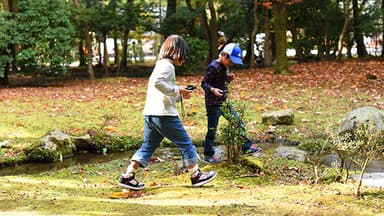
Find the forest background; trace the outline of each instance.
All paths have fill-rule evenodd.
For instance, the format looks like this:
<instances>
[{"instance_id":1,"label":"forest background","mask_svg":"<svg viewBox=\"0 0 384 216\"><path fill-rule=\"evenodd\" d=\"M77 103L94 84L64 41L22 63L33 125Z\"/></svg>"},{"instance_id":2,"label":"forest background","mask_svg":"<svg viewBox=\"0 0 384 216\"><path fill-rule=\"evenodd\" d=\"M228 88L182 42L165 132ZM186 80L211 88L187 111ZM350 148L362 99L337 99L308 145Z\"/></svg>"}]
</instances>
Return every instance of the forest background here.
<instances>
[{"instance_id":1,"label":"forest background","mask_svg":"<svg viewBox=\"0 0 384 216\"><path fill-rule=\"evenodd\" d=\"M274 132L289 140L299 141L307 151L317 154L328 144L328 138L346 112L367 104L383 110L383 19L383 0L323 0L228 1L198 0L138 1L134 0L118 1L3 0L0 10L0 44L1 120L0 141L17 140L12 142L18 151L10 153L6 147L1 149L1 159L14 157L29 144L51 130L60 129L69 134L81 135L95 127L133 137L136 148L142 135L141 118L146 79L151 71L155 59L144 54L144 60L133 58L133 46L148 40L153 42L151 55L155 55L163 39L170 34L181 34L190 46L187 62L178 72L178 81L180 85L198 84L206 64L218 56L221 45L235 41L245 50L244 67L238 69L240 82L232 86L234 99L248 102L249 131L255 139L263 139L269 127L258 124L261 112L277 109L294 108L297 112L294 126L277 128ZM383 191L373 189L363 193L364 199L351 200L351 185L313 185L314 180L330 170L325 168L315 175L311 166L283 161L265 159L266 167L273 175L262 173L250 178L254 173L243 173L232 167L217 167L223 175L216 186L201 190L215 195L218 191L214 188L224 188L229 193L221 199L200 197L200 190L192 193L196 203L181 205L176 202L184 203L183 194L191 193L190 189L178 187L186 179L169 175L172 162L168 160L165 165L154 165L153 170L161 170L150 177L146 171L143 175L151 184L152 189L132 196L145 197L138 201L111 201L107 199L109 192L115 191L116 173L120 173L126 161L112 161L106 164L85 166L77 165L59 172L51 172L34 175L6 176L1 178L3 201L12 205L0 205L2 211L21 212L35 211L44 214L55 214L58 208L69 214L73 211L90 215L94 209L99 214L124 211L123 207L130 208L130 202L143 202L137 212L170 214L175 208L179 214L202 213L196 206L211 214L252 214L257 209L271 213L314 214L321 208L321 214L345 212L351 214L361 211L361 214L373 214L383 212ZM184 123L196 143L201 143L204 125L201 92L198 88L196 97L186 106L189 116ZM168 201L175 204L164 210L157 199L168 196L175 187L167 183L175 180L178 189ZM259 199L249 194L249 190L263 195ZM93 202L91 206L83 195L84 191ZM99 204L101 200L109 204L110 210ZM108 40L113 42L114 52L110 52ZM241 194L236 202L230 198L234 194ZM62 200L74 202L69 207ZM50 88L31 88L26 86L41 86ZM326 198L319 198L322 193L327 194ZM240 178L232 181L233 174ZM154 204L149 209L147 202ZM291 187L281 187L275 183Z\"/></svg>"}]
</instances>

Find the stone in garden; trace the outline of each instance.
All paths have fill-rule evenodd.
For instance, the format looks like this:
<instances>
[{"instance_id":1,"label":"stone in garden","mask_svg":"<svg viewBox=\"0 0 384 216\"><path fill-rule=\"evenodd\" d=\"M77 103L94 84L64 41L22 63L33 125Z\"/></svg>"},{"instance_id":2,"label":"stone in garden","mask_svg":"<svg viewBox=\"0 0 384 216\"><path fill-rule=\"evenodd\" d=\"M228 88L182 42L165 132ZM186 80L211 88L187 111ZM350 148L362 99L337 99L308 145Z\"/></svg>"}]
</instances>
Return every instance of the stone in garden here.
<instances>
[{"instance_id":1,"label":"stone in garden","mask_svg":"<svg viewBox=\"0 0 384 216\"><path fill-rule=\"evenodd\" d=\"M358 108L354 110L347 114L346 118L345 118L340 127L340 133L351 131L355 130L359 125L363 124L372 125L375 129L379 130L384 131L384 111L378 109L374 107L368 106L363 106L365 107Z\"/></svg>"},{"instance_id":2,"label":"stone in garden","mask_svg":"<svg viewBox=\"0 0 384 216\"><path fill-rule=\"evenodd\" d=\"M77 150L89 150L91 147L92 139L90 135L88 134L84 134L86 135L75 137L77 136L70 136L72 142L76 147Z\"/></svg>"},{"instance_id":3,"label":"stone in garden","mask_svg":"<svg viewBox=\"0 0 384 216\"><path fill-rule=\"evenodd\" d=\"M274 157L278 158L282 158L288 160L295 160L301 162L305 162L307 154L305 151L301 150L296 147L284 146L280 146L275 150Z\"/></svg>"},{"instance_id":4,"label":"stone in garden","mask_svg":"<svg viewBox=\"0 0 384 216\"><path fill-rule=\"evenodd\" d=\"M12 146L12 141L10 140L6 140L2 142L0 142L0 149L5 148L11 148Z\"/></svg>"},{"instance_id":5,"label":"stone in garden","mask_svg":"<svg viewBox=\"0 0 384 216\"><path fill-rule=\"evenodd\" d=\"M266 125L292 125L294 121L294 114L292 109L286 109L288 110L275 111L264 113L262 115L262 123Z\"/></svg>"},{"instance_id":6,"label":"stone in garden","mask_svg":"<svg viewBox=\"0 0 384 216\"><path fill-rule=\"evenodd\" d=\"M363 175L363 179L362 184L372 187L384 188L384 173L380 172L375 172L373 173L364 173ZM358 181L360 174L355 174L350 177L356 181Z\"/></svg>"},{"instance_id":7,"label":"stone in garden","mask_svg":"<svg viewBox=\"0 0 384 216\"><path fill-rule=\"evenodd\" d=\"M58 161L68 157L72 157L74 152L76 151L76 146L72 141L69 135L64 133L59 130L55 130L50 132L46 135L41 138L39 142L32 145L26 152L27 156L28 156L29 160L36 161Z\"/></svg>"}]
</instances>

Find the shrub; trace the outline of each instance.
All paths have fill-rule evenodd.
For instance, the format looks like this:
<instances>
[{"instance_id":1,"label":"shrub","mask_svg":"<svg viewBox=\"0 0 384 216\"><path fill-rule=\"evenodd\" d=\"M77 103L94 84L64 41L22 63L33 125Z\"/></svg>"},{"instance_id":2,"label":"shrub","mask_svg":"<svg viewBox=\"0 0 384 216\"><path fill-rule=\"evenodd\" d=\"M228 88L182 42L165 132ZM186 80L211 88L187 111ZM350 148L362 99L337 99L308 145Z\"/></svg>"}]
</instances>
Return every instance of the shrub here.
<instances>
[{"instance_id":1,"label":"shrub","mask_svg":"<svg viewBox=\"0 0 384 216\"><path fill-rule=\"evenodd\" d=\"M203 64L208 54L208 46L207 42L198 38L190 37L192 38L185 38L186 42L188 43L189 49L188 54L187 52L186 60L182 67L181 66L181 71L183 71L183 74L195 74L203 70L204 65Z\"/></svg>"},{"instance_id":2,"label":"shrub","mask_svg":"<svg viewBox=\"0 0 384 216\"><path fill-rule=\"evenodd\" d=\"M351 160L355 163L361 167L361 171L359 179L357 185L355 189L355 196L360 196L360 188L362 183L362 179L367 166L372 160L377 159L384 156L384 135L383 131L378 130L374 128L370 125L362 124L354 130L348 131L337 135L333 137L333 142L337 151L341 155L347 155L351 156Z\"/></svg>"},{"instance_id":3,"label":"shrub","mask_svg":"<svg viewBox=\"0 0 384 216\"><path fill-rule=\"evenodd\" d=\"M241 126L238 118L233 115L231 109L235 109L238 114L240 119L243 119L244 114L245 110L245 104L240 102L232 103L228 99L228 102L223 103L222 114L228 121L226 125L221 128L221 137L222 141L227 147L227 158L230 163L235 163L239 162L242 150L242 146L246 140L245 139L246 135L246 131L245 127Z\"/></svg>"}]
</instances>

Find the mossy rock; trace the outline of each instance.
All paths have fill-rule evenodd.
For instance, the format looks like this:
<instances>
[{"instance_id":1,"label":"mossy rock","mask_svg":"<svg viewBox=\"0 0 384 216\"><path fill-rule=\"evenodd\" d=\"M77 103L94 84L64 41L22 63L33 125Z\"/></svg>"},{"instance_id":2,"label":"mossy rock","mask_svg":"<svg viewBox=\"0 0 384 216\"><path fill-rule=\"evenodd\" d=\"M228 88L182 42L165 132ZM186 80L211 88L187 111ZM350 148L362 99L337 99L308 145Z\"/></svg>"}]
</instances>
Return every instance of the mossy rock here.
<instances>
[{"instance_id":1,"label":"mossy rock","mask_svg":"<svg viewBox=\"0 0 384 216\"><path fill-rule=\"evenodd\" d=\"M248 167L253 170L258 172L259 171L263 171L264 169L264 163L260 160L259 159L252 156L244 156L246 157L242 157L240 160L241 165Z\"/></svg>"},{"instance_id":2,"label":"mossy rock","mask_svg":"<svg viewBox=\"0 0 384 216\"><path fill-rule=\"evenodd\" d=\"M44 148L42 143L36 143L38 144L34 144L26 149L26 155L28 159L28 161L39 162L53 162L57 161L61 158L62 154L62 153L54 149Z\"/></svg>"}]
</instances>

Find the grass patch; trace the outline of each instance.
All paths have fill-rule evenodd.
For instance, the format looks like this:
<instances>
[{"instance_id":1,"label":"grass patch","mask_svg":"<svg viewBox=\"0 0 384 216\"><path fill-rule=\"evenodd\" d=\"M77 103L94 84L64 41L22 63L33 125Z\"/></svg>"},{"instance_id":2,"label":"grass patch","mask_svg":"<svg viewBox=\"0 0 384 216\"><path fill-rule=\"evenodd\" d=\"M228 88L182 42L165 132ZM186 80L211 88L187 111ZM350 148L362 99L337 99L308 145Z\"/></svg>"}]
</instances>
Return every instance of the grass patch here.
<instances>
[{"instance_id":1,"label":"grass patch","mask_svg":"<svg viewBox=\"0 0 384 216\"><path fill-rule=\"evenodd\" d=\"M165 162L153 164L137 175L138 179L143 180L147 187L139 198L119 199L109 199L109 193L122 191L117 186L117 179L127 166L129 155L124 159L101 163L74 165L68 168L36 174L10 175L0 177L0 215L176 215L373 215L383 214L384 209L383 190L363 187L361 198L353 198L354 182L348 182L343 184L332 181L328 184L314 184L313 164L300 163L271 157L272 153L267 150L263 161L265 171L256 173L241 166L231 166L224 163L214 166L200 165L203 170L217 169L218 177L213 183L201 188L191 188L188 174L175 176L173 173L175 161L168 158ZM331 131L337 128L346 113L358 107L369 105L384 109L384 84L379 80L384 76L381 61L358 62L353 61L340 63L328 62L294 65L289 69L296 72L289 76L275 75L272 69L262 69L236 72L238 81L231 84L232 99L244 101L247 105L246 116L247 128L252 138L264 140L269 126L260 124L262 112L280 110L290 108L294 110L295 121L293 126L279 126L275 128L276 136L301 142L309 152L320 148L326 143ZM35 88L27 87L0 89L0 140L13 140L12 149L25 149L28 144L54 129L59 129L71 135L82 135L91 129L98 130L104 129L133 139L142 139L143 127L143 118L142 114L146 92L147 78L108 78L94 81L71 81L60 87ZM203 92L199 87L193 92L193 97L185 102L186 117L182 119L186 129L196 144L201 146L206 130L206 121ZM191 84L199 85L202 77L198 76L178 77L178 84L184 86ZM375 73L378 80L367 80L364 75L365 68L378 68ZM1 148L0 157L7 157L7 149ZM362 67L366 62L371 67ZM226 121L222 118L220 124Z\"/></svg>"}]
</instances>

